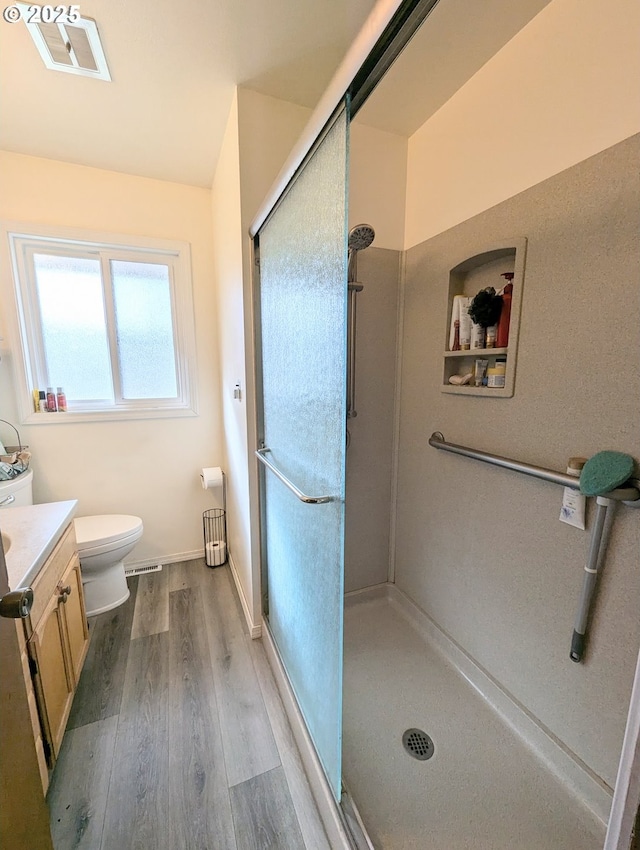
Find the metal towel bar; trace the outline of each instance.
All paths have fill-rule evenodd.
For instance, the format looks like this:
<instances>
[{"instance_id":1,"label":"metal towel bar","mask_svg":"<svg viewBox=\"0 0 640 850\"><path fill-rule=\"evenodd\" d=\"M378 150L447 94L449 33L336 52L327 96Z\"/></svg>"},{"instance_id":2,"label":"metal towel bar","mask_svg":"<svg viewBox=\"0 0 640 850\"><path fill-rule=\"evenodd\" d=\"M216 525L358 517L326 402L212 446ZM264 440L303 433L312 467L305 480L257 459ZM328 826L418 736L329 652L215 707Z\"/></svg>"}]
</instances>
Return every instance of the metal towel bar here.
<instances>
[{"instance_id":1,"label":"metal towel bar","mask_svg":"<svg viewBox=\"0 0 640 850\"><path fill-rule=\"evenodd\" d=\"M337 500L335 496L320 496L316 497L306 495L289 480L265 455L272 450L266 447L261 449L256 450L255 454L259 461L266 467L301 501L307 504L322 504Z\"/></svg>"},{"instance_id":2,"label":"metal towel bar","mask_svg":"<svg viewBox=\"0 0 640 850\"><path fill-rule=\"evenodd\" d=\"M501 456L459 445L447 442L441 432L433 432L429 440L429 445L438 449L458 454L518 472L563 486L578 490L580 486L579 479L561 472L525 463ZM605 494L606 498L617 501L634 502L640 500L640 490L634 485L617 489Z\"/></svg>"}]
</instances>

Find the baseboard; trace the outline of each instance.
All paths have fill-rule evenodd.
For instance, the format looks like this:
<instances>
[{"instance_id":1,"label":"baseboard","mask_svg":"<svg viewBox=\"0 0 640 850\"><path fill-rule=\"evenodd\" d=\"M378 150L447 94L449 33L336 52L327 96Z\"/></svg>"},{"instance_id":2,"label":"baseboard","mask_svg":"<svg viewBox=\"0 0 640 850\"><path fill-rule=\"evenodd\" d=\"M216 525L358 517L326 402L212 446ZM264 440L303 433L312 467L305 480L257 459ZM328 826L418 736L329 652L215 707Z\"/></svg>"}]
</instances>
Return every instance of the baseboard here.
<instances>
[{"instance_id":1,"label":"baseboard","mask_svg":"<svg viewBox=\"0 0 640 850\"><path fill-rule=\"evenodd\" d=\"M349 607L365 601L370 601L387 597L389 584L385 582L380 584L370 586L345 593L344 598L345 607Z\"/></svg>"},{"instance_id":2,"label":"baseboard","mask_svg":"<svg viewBox=\"0 0 640 850\"><path fill-rule=\"evenodd\" d=\"M154 566L160 564L165 565L185 561L194 560L200 558L204 558L204 549L197 549L165 556L157 556L141 560L137 559L125 560L125 568L137 568L149 566Z\"/></svg>"},{"instance_id":3,"label":"baseboard","mask_svg":"<svg viewBox=\"0 0 640 850\"><path fill-rule=\"evenodd\" d=\"M515 698L503 689L493 677L479 665L420 608L407 596L394 585L388 584L386 592L391 603L417 630L428 642L441 652L457 670L500 716L505 723L510 727L602 826L607 824L612 802L612 790ZM372 589L371 598L380 598L379 586ZM368 595L364 592L359 595L359 601L365 600Z\"/></svg>"},{"instance_id":4,"label":"baseboard","mask_svg":"<svg viewBox=\"0 0 640 850\"><path fill-rule=\"evenodd\" d=\"M267 624L263 623L262 638L266 655L273 672L280 696L296 742L315 802L332 850L358 850L352 841L345 818L340 808L336 803L322 767L315 750L279 653Z\"/></svg>"},{"instance_id":5,"label":"baseboard","mask_svg":"<svg viewBox=\"0 0 640 850\"><path fill-rule=\"evenodd\" d=\"M256 639L262 636L262 625L254 623L251 610L248 604L240 578L231 553L227 548L228 560L231 572L241 604L250 635L252 639Z\"/></svg>"}]
</instances>

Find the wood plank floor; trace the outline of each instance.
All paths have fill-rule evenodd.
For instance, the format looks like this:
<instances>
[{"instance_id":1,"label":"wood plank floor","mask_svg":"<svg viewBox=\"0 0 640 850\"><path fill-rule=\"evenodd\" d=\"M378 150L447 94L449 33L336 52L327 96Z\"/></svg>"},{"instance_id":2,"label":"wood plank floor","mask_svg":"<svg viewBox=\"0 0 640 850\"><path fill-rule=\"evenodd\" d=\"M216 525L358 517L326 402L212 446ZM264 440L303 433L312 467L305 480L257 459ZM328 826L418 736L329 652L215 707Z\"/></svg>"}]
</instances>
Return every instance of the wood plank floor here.
<instances>
[{"instance_id":1,"label":"wood plank floor","mask_svg":"<svg viewBox=\"0 0 640 850\"><path fill-rule=\"evenodd\" d=\"M330 850L261 644L249 638L228 567L208 569L202 561L189 561L129 580L132 593L126 605L91 620L91 645L48 796L55 850Z\"/></svg>"}]
</instances>

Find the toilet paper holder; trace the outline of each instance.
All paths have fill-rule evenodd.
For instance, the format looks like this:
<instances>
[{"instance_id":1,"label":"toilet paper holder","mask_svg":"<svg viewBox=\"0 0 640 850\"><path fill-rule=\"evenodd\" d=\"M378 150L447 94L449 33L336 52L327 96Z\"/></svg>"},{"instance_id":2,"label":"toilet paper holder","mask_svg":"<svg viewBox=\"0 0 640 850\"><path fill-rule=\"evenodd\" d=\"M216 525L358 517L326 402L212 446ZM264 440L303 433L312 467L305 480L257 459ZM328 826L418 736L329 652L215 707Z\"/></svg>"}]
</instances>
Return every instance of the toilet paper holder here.
<instances>
[{"instance_id":1,"label":"toilet paper holder","mask_svg":"<svg viewBox=\"0 0 640 850\"><path fill-rule=\"evenodd\" d=\"M228 562L226 512L226 477L223 470L215 469L203 469L202 479L204 489L211 489L210 479L212 474L218 473L221 479L222 499L222 508L211 508L203 512L203 531L205 560L208 567L214 567L221 566ZM210 480L205 480L206 475Z\"/></svg>"},{"instance_id":2,"label":"toilet paper holder","mask_svg":"<svg viewBox=\"0 0 640 850\"><path fill-rule=\"evenodd\" d=\"M228 561L227 544L226 513L225 509L216 508L203 511L203 530L205 559L207 566L212 567L221 566Z\"/></svg>"}]
</instances>

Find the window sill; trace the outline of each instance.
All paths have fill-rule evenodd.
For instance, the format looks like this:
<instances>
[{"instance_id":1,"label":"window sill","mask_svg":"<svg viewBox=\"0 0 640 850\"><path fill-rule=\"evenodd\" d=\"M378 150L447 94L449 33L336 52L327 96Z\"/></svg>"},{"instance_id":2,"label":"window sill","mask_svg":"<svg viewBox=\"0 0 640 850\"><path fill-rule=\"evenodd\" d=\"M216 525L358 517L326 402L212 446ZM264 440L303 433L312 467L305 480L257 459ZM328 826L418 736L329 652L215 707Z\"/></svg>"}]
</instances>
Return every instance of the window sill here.
<instances>
[{"instance_id":1,"label":"window sill","mask_svg":"<svg viewBox=\"0 0 640 850\"><path fill-rule=\"evenodd\" d=\"M193 417L198 415L197 411L191 408L154 408L156 409L86 411L47 413L32 413L22 419L22 424L30 426L35 425L51 425L74 424L94 422L159 419Z\"/></svg>"}]
</instances>

